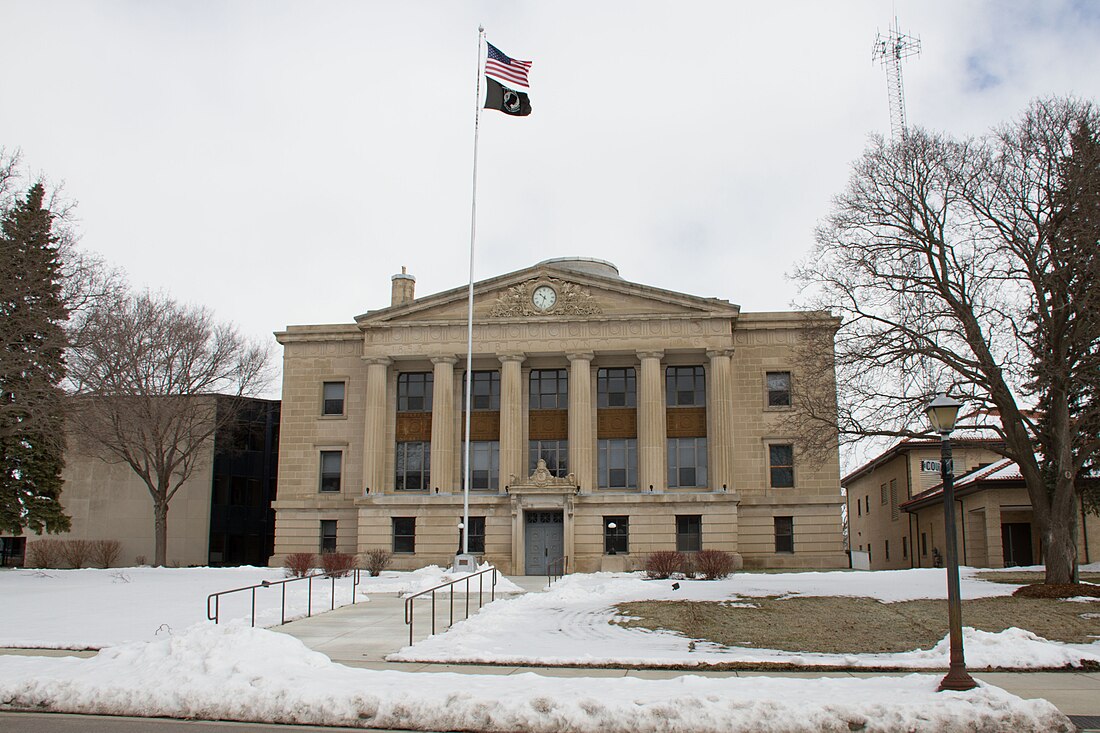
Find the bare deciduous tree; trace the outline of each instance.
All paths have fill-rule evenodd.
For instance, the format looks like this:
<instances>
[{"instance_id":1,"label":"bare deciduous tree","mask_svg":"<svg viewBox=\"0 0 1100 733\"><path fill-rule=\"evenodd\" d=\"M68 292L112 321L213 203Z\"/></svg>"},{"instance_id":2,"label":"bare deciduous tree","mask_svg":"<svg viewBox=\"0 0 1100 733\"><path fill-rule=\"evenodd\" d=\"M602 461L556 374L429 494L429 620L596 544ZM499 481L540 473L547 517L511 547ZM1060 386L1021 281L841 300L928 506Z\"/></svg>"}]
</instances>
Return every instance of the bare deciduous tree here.
<instances>
[{"instance_id":1,"label":"bare deciduous tree","mask_svg":"<svg viewBox=\"0 0 1100 733\"><path fill-rule=\"evenodd\" d=\"M875 138L855 167L847 190L836 199L833 214L818 228L814 253L793 274L804 288L807 307L830 310L844 321L835 338L839 404L822 398L814 380L832 380L827 328L815 331L803 342L801 373L809 384L795 396L807 419L797 428L807 444L818 442L837 424L844 438L917 435L925 432L924 404L937 392L965 400L976 414L996 415L985 427L1003 441L1003 453L1020 464L1045 552L1047 583L1071 582L1076 574L1077 495L1075 483L1097 452L1095 389L1082 384L1082 374L1095 376L1100 314L1094 307L1096 254L1100 219L1096 215L1096 162L1085 149L1096 144L1099 111L1090 103L1055 98L1034 103L1019 120L982 139L961 140L918 130L896 145Z\"/></svg>"},{"instance_id":2,"label":"bare deciduous tree","mask_svg":"<svg viewBox=\"0 0 1100 733\"><path fill-rule=\"evenodd\" d=\"M96 452L127 464L146 485L153 504L156 566L165 564L167 547L167 519L170 501L191 475L198 461L206 454L217 430L237 418L232 398L256 394L267 385L268 348L246 341L232 325L217 323L209 309L184 305L166 297L147 293L91 307L84 322L82 344L71 352L70 375L78 396L71 416L81 438Z\"/></svg>"}]
</instances>

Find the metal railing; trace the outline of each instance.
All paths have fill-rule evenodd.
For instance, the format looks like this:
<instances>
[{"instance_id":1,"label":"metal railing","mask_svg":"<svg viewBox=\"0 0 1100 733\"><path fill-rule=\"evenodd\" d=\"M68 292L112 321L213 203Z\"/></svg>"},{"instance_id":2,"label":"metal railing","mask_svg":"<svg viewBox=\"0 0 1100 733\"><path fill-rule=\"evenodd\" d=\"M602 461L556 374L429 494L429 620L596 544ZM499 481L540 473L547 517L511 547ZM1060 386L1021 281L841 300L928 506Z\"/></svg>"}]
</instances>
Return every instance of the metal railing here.
<instances>
[{"instance_id":1,"label":"metal railing","mask_svg":"<svg viewBox=\"0 0 1100 733\"><path fill-rule=\"evenodd\" d=\"M256 618L255 605L257 588L268 588L276 585L281 586L281 624L286 624L286 586L290 583L300 581L307 581L307 618L312 616L312 589L313 579L327 577L331 578L331 595L330 610L335 610L336 582L338 578L334 575L328 577L323 573L314 573L306 576L288 578L283 580L269 581L265 580L258 584L219 592L208 595L207 602L207 618L216 624L219 622L220 602L220 596L247 591L251 591L251 626L254 627ZM357 587L360 583L360 570L356 567L347 577L351 578L352 589L352 605L356 602L355 595Z\"/></svg>"},{"instance_id":2,"label":"metal railing","mask_svg":"<svg viewBox=\"0 0 1100 733\"><path fill-rule=\"evenodd\" d=\"M470 612L470 580L478 577L478 610L483 606L484 575L492 572L491 592L491 601L495 600L495 588L499 573L495 567L490 567L471 574L405 597L405 622L409 627L409 645L413 643L415 600L424 595L431 594L432 635L436 634L436 592L444 588L452 588L449 594L450 616L448 627L454 623L454 586L459 583L466 582L465 618L469 618Z\"/></svg>"},{"instance_id":3,"label":"metal railing","mask_svg":"<svg viewBox=\"0 0 1100 733\"><path fill-rule=\"evenodd\" d=\"M568 571L568 555L549 561L547 568L548 587L556 580L562 578ZM556 571L560 566L560 572Z\"/></svg>"}]
</instances>

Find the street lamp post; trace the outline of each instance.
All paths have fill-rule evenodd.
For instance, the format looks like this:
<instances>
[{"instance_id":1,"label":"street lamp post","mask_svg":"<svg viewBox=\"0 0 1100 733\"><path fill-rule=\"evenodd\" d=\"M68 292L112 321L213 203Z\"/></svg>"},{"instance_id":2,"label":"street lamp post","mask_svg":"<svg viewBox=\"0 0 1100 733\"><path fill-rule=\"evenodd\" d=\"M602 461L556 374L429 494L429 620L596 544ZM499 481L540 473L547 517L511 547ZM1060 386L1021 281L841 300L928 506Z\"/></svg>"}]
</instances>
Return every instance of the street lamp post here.
<instances>
[{"instance_id":1,"label":"street lamp post","mask_svg":"<svg viewBox=\"0 0 1100 733\"><path fill-rule=\"evenodd\" d=\"M944 395L939 395L928 404L925 411L932 426L941 436L941 473L943 489L948 595L950 660L948 673L941 681L939 690L963 691L973 689L977 684L966 670L964 656L962 632L960 588L954 502L953 471L950 435L954 428L958 412L962 404Z\"/></svg>"},{"instance_id":2,"label":"street lamp post","mask_svg":"<svg viewBox=\"0 0 1100 733\"><path fill-rule=\"evenodd\" d=\"M614 530L618 527L615 522L609 522L606 527L610 530L609 535L610 548L608 548L607 555L616 555L615 544L615 534Z\"/></svg>"}]
</instances>

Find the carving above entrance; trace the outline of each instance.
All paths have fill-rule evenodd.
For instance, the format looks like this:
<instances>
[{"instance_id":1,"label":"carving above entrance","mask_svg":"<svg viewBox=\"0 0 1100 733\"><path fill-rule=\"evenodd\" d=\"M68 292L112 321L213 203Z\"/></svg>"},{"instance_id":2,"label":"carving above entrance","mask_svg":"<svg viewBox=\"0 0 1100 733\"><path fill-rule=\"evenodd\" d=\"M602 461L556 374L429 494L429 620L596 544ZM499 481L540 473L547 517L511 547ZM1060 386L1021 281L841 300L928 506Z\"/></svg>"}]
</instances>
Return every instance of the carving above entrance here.
<instances>
[{"instance_id":1,"label":"carving above entrance","mask_svg":"<svg viewBox=\"0 0 1100 733\"><path fill-rule=\"evenodd\" d=\"M535 469L527 479L518 479L514 474L510 475L508 488L511 493L515 490L538 489L566 490L575 492L579 489L575 474L571 473L562 478L556 477L548 470L545 460L540 458L537 462Z\"/></svg>"},{"instance_id":2,"label":"carving above entrance","mask_svg":"<svg viewBox=\"0 0 1100 733\"><path fill-rule=\"evenodd\" d=\"M578 285L555 278L542 277L512 287L497 297L489 313L489 318L501 318L549 315L602 315L602 310L592 295Z\"/></svg>"}]
</instances>

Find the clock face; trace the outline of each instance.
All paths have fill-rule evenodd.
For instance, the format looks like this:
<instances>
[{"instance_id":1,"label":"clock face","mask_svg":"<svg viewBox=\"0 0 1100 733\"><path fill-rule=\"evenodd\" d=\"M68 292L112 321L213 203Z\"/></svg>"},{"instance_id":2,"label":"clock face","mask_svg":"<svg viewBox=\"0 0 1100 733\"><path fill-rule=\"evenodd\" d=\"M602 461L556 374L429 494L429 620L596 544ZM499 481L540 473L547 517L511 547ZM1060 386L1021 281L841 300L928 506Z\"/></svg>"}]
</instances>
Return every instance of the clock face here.
<instances>
[{"instance_id":1,"label":"clock face","mask_svg":"<svg viewBox=\"0 0 1100 733\"><path fill-rule=\"evenodd\" d=\"M551 286L544 285L535 289L532 295L532 303L538 309L544 311L551 309L555 305L557 298L556 292Z\"/></svg>"}]
</instances>

